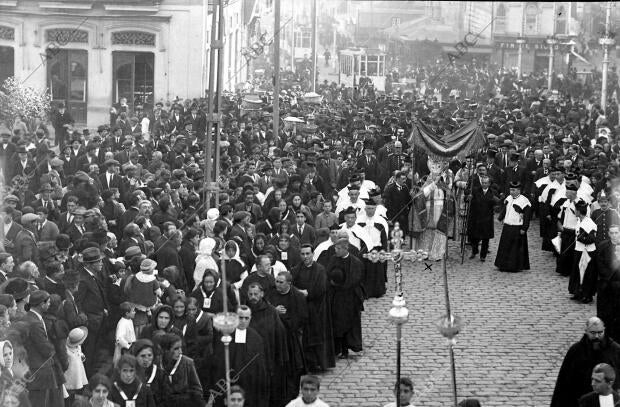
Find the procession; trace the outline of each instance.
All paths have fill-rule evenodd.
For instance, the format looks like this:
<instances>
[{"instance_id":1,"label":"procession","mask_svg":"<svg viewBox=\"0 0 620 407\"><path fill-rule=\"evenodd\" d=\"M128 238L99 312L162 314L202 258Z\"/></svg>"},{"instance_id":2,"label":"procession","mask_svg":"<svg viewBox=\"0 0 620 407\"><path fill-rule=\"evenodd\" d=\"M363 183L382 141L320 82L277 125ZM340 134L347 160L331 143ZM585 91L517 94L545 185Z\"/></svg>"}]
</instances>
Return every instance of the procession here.
<instances>
[{"instance_id":1,"label":"procession","mask_svg":"<svg viewBox=\"0 0 620 407\"><path fill-rule=\"evenodd\" d=\"M605 28L603 71L594 68L586 75L571 63L555 66L553 41L543 63L526 68L526 47L518 41L518 66L508 66L502 61L466 54L407 61L406 55L356 44L340 47L319 46L290 66L280 58L280 31L274 31L275 41L241 51L248 64L260 61L266 48L274 59L271 76L258 69L233 89L227 89L222 66L228 50L216 36L224 28L228 3L209 2L213 47L203 55L210 67L197 94L153 98L136 90L127 97L119 89L95 122L76 106L74 81L67 98L56 97L59 85L41 92L10 76L1 87L0 170L0 406L51 407L245 407L549 405L553 407L614 406L620 398L620 242L620 130L618 74L610 62L612 2L599 4ZM463 364L471 344L459 302L489 281L526 298L522 283L552 281L539 296L543 313L563 312L545 334L560 337L564 346L557 354L540 399L531 387L502 400L467 388ZM424 347L409 329L427 305L441 312L436 328L447 368L431 380L441 380L441 403L422 403L434 390L421 382L409 357ZM509 320L509 300L490 290L482 295L500 300L493 310L479 309L480 317L493 321L503 314L502 331L530 323ZM383 391L366 404L353 400L366 389L348 381L358 367L363 383L380 380ZM379 347L387 352L389 368L365 367ZM573 41L565 48L569 62L593 52ZM401 12L422 2L373 2L369 14L402 3ZM559 2L535 10L553 11L557 25ZM520 4L524 27L533 11ZM274 2L275 25L280 26L280 0ZM567 3L580 16L584 3ZM389 336L390 344L376 345L379 335ZM318 1L307 1L315 20ZM484 276L464 285L468 273ZM526 314L539 306L523 301ZM508 13L489 2L489 11ZM32 114L38 103L49 107Z\"/></svg>"}]
</instances>

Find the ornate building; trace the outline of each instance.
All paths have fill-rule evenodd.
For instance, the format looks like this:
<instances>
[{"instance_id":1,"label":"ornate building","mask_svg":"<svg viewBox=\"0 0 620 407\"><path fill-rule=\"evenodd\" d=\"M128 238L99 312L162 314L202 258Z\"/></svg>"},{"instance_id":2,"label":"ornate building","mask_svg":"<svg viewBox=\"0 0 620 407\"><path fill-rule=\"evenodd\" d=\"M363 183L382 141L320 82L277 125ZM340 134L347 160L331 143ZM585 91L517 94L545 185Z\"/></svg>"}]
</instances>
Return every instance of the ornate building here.
<instances>
[{"instance_id":1,"label":"ornate building","mask_svg":"<svg viewBox=\"0 0 620 407\"><path fill-rule=\"evenodd\" d=\"M566 64L566 55L571 49L566 45L576 33L572 31L575 25L576 9L577 3L563 2L495 2L493 29L494 55L495 61L508 69L517 67L519 45L522 49L522 71L526 73L534 71L542 71L547 68L549 59L549 46L547 42L548 37L553 36L557 37L557 44L553 45L555 51L554 70L561 72L565 70Z\"/></svg>"},{"instance_id":2,"label":"ornate building","mask_svg":"<svg viewBox=\"0 0 620 407\"><path fill-rule=\"evenodd\" d=\"M0 81L13 74L28 85L48 89L55 101L64 101L77 123L92 126L107 122L110 106L125 96L130 105L142 105L147 109L158 101L202 96L206 82L208 46L209 34L202 35L211 26L208 1L200 2L187 0L90 0L41 1L27 0L0 0ZM235 72L243 65L237 61L243 35L238 33L244 22L241 6L242 0L231 0L225 10L227 38L225 67L227 74L225 88L234 88Z\"/></svg>"}]
</instances>

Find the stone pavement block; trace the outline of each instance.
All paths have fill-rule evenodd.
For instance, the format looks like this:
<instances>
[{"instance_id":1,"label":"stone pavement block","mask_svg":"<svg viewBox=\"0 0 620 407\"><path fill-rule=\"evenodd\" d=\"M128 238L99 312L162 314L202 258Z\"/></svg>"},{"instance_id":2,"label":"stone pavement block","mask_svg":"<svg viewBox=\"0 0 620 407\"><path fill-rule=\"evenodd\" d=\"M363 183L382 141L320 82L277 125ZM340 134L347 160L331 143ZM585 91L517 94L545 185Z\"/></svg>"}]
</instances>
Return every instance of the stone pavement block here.
<instances>
[{"instance_id":1,"label":"stone pavement block","mask_svg":"<svg viewBox=\"0 0 620 407\"><path fill-rule=\"evenodd\" d=\"M462 318L464 325L454 348L459 399L477 396L485 407L548 406L561 362L568 347L582 336L584 319L595 314L595 304L583 305L570 301L567 290L568 280L555 273L555 259L548 253L539 251L538 222L534 221L528 235L532 271L520 273L501 273L493 266L500 234L499 223L495 240L491 242L491 254L485 263L466 259L462 266L457 242L450 242L449 259L447 264L452 312ZM447 342L436 330L435 323L445 311L441 262L433 262L431 273L420 264L407 262L402 266L405 297L410 314L408 323L403 326L402 374L410 376L414 381L417 394L414 398L415 406L448 406L453 399ZM366 301L363 316L364 355L358 358L338 362L336 368L322 375L321 398L332 406L382 406L393 399L392 390L395 378L395 328L387 318L394 292L393 281L393 266L389 265L388 292L383 298Z\"/></svg>"}]
</instances>

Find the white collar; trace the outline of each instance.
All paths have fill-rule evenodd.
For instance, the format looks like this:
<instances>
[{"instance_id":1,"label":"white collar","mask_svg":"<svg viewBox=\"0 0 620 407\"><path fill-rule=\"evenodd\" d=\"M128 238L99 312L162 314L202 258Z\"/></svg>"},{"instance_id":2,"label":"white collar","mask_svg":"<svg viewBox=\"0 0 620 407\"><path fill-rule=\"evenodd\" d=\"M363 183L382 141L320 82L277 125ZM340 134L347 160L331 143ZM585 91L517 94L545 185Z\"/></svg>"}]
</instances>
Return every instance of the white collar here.
<instances>
[{"instance_id":1,"label":"white collar","mask_svg":"<svg viewBox=\"0 0 620 407\"><path fill-rule=\"evenodd\" d=\"M235 331L235 343L246 343L247 335L247 330L245 329L241 329L237 328Z\"/></svg>"}]
</instances>

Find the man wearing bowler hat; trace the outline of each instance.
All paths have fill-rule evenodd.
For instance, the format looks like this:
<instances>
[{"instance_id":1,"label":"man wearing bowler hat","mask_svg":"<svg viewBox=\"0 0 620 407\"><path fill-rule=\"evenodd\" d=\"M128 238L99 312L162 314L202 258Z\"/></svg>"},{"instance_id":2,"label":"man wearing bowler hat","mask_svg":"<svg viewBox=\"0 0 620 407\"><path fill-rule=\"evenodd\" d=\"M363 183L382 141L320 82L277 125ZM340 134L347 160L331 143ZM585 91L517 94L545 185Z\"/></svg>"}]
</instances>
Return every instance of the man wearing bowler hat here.
<instances>
[{"instance_id":1,"label":"man wearing bowler hat","mask_svg":"<svg viewBox=\"0 0 620 407\"><path fill-rule=\"evenodd\" d=\"M54 112L52 116L52 124L54 128L55 132L55 140L56 144L62 148L65 144L68 137L68 129L74 124L74 120L71 115L66 109L64 102L59 102L57 108Z\"/></svg>"},{"instance_id":2,"label":"man wearing bowler hat","mask_svg":"<svg viewBox=\"0 0 620 407\"><path fill-rule=\"evenodd\" d=\"M31 293L28 303L29 309L24 320L28 325L28 335L24 345L27 352L30 370L32 372L36 372L27 386L31 405L45 407L56 407L64 405L62 394L62 384L64 380L61 368L57 365L54 346L50 339L42 316L48 309L50 305L50 294L43 290L38 290Z\"/></svg>"},{"instance_id":3,"label":"man wearing bowler hat","mask_svg":"<svg viewBox=\"0 0 620 407\"><path fill-rule=\"evenodd\" d=\"M75 301L80 311L85 313L88 319L87 326L91 334L84 344L84 354L91 356L86 362L85 367L89 376L94 373L95 364L98 358L96 350L102 348L100 338L103 333L103 328L107 318L109 308L102 275L104 257L99 248L93 247L88 247L82 251L82 266L80 270L80 283L75 297Z\"/></svg>"},{"instance_id":4,"label":"man wearing bowler hat","mask_svg":"<svg viewBox=\"0 0 620 407\"><path fill-rule=\"evenodd\" d=\"M29 156L26 146L22 144L17 147L17 154L7 160L9 163L7 173L5 179L8 181L17 175L27 177L31 177L35 175L36 171L36 165L34 161Z\"/></svg>"},{"instance_id":5,"label":"man wearing bowler hat","mask_svg":"<svg viewBox=\"0 0 620 407\"><path fill-rule=\"evenodd\" d=\"M23 227L18 233L15 239L15 257L18 263L20 263L28 260L38 262L38 252L37 239L34 232L36 229L35 222L37 222L40 217L32 213L28 213L21 216L21 222Z\"/></svg>"}]
</instances>

